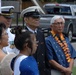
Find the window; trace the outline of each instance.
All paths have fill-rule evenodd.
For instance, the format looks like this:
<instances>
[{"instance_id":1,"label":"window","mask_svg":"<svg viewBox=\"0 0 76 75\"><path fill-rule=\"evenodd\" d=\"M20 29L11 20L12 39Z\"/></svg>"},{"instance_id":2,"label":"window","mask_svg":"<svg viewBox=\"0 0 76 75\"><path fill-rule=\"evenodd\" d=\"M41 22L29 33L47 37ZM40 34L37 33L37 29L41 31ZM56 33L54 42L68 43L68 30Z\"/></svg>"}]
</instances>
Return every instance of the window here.
<instances>
[{"instance_id":1,"label":"window","mask_svg":"<svg viewBox=\"0 0 76 75\"><path fill-rule=\"evenodd\" d=\"M48 14L52 14L63 15L72 15L71 12L70 7L51 7L53 6L47 7L46 5L45 9Z\"/></svg>"}]
</instances>

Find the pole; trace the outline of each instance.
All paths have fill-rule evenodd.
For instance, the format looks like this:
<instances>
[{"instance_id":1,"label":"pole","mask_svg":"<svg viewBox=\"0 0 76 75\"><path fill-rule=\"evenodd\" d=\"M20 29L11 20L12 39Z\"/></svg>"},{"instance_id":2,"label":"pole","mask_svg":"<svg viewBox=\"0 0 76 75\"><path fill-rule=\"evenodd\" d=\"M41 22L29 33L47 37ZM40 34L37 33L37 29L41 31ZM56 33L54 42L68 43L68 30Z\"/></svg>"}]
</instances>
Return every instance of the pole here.
<instances>
[{"instance_id":1,"label":"pole","mask_svg":"<svg viewBox=\"0 0 76 75\"><path fill-rule=\"evenodd\" d=\"M0 1L0 14L1 12L1 0Z\"/></svg>"},{"instance_id":2,"label":"pole","mask_svg":"<svg viewBox=\"0 0 76 75\"><path fill-rule=\"evenodd\" d=\"M40 7L41 12L44 14L46 13L45 10L44 10L42 5L39 0L31 0L36 6Z\"/></svg>"}]
</instances>

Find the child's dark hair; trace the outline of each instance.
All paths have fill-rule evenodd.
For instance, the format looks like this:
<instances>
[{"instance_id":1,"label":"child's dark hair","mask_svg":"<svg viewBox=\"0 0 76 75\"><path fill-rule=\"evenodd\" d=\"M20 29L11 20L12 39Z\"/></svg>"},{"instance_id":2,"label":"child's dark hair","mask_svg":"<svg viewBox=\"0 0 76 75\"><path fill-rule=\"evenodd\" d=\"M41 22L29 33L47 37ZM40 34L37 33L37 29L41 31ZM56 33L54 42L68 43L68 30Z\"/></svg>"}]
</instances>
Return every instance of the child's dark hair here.
<instances>
[{"instance_id":1,"label":"child's dark hair","mask_svg":"<svg viewBox=\"0 0 76 75\"><path fill-rule=\"evenodd\" d=\"M23 50L24 44L27 43L28 43L28 47L31 48L32 51L32 43L31 38L31 34L33 34L33 33L27 30L27 31L22 29L22 27L18 26L15 32L16 36L14 42L15 45L17 49L22 50Z\"/></svg>"},{"instance_id":2,"label":"child's dark hair","mask_svg":"<svg viewBox=\"0 0 76 75\"><path fill-rule=\"evenodd\" d=\"M2 33L3 29L6 29L6 27L4 23L0 22L0 40L2 36Z\"/></svg>"}]
</instances>

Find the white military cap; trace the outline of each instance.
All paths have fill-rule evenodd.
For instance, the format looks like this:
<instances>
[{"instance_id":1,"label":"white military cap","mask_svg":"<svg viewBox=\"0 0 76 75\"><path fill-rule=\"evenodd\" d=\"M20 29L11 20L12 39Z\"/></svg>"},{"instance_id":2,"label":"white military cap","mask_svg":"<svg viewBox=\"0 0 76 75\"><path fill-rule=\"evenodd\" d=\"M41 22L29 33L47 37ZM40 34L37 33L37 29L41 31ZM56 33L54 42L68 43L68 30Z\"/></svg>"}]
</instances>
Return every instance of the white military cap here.
<instances>
[{"instance_id":1,"label":"white military cap","mask_svg":"<svg viewBox=\"0 0 76 75\"><path fill-rule=\"evenodd\" d=\"M12 18L13 17L14 7L15 6L3 6L1 7L1 11L0 15L1 15L7 18Z\"/></svg>"},{"instance_id":2,"label":"white military cap","mask_svg":"<svg viewBox=\"0 0 76 75\"><path fill-rule=\"evenodd\" d=\"M35 17L39 17L40 15L40 7L36 6L33 6L29 7L25 9L21 12L21 17L30 17L28 16L32 17L31 16Z\"/></svg>"}]
</instances>

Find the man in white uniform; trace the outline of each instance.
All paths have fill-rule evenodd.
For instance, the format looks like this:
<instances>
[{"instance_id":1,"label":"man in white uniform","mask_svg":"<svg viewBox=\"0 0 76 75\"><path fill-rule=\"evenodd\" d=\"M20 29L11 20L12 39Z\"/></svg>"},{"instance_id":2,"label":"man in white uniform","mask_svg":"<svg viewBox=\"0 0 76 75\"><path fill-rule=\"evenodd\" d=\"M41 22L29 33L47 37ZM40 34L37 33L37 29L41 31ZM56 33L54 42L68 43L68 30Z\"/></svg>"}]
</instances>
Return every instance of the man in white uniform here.
<instances>
[{"instance_id":1,"label":"man in white uniform","mask_svg":"<svg viewBox=\"0 0 76 75\"><path fill-rule=\"evenodd\" d=\"M8 38L9 36L8 40L9 46L3 48L3 51L7 54L11 53L15 53L18 54L19 53L17 49L15 48L13 44L14 42L15 35L10 32L11 30L10 26L12 21L13 16L14 6L5 6L1 7L0 19L0 23L1 22L5 23L7 29L6 30L7 34L8 32Z\"/></svg>"}]
</instances>

